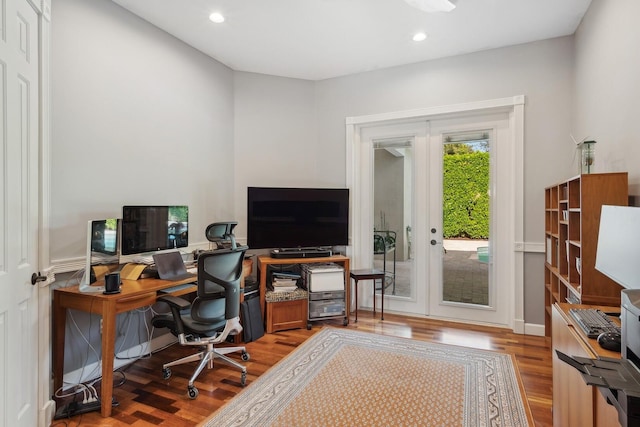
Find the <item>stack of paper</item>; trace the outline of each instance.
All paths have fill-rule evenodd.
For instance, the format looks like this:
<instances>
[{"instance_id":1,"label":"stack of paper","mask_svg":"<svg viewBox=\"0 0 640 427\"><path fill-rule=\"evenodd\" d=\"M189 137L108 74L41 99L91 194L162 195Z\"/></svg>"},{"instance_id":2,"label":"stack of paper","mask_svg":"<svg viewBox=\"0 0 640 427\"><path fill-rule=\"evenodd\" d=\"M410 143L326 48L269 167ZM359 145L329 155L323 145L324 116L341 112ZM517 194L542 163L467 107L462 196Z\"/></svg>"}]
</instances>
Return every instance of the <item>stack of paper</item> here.
<instances>
[{"instance_id":1,"label":"stack of paper","mask_svg":"<svg viewBox=\"0 0 640 427\"><path fill-rule=\"evenodd\" d=\"M289 292L297 290L297 278L293 275L288 274L274 273L272 277L272 286L274 292Z\"/></svg>"}]
</instances>

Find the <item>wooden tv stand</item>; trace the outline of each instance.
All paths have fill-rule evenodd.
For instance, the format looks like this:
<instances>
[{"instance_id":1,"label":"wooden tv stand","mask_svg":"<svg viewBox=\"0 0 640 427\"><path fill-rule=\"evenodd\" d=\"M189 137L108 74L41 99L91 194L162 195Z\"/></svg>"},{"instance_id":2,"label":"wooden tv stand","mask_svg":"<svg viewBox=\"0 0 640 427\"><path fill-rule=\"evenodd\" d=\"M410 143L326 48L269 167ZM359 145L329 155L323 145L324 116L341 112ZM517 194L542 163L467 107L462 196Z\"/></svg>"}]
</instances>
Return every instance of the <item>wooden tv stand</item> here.
<instances>
[{"instance_id":1,"label":"wooden tv stand","mask_svg":"<svg viewBox=\"0 0 640 427\"><path fill-rule=\"evenodd\" d=\"M350 281L349 277L350 267L350 259L342 255L335 255L326 257L304 258L273 258L267 255L257 257L257 270L259 282L260 305L263 318L265 320L265 297L267 289L267 271L269 266L274 265L302 264L323 263L333 263L341 265L344 269L345 281L345 310L347 314L350 307ZM348 313L346 318L348 323Z\"/></svg>"}]
</instances>

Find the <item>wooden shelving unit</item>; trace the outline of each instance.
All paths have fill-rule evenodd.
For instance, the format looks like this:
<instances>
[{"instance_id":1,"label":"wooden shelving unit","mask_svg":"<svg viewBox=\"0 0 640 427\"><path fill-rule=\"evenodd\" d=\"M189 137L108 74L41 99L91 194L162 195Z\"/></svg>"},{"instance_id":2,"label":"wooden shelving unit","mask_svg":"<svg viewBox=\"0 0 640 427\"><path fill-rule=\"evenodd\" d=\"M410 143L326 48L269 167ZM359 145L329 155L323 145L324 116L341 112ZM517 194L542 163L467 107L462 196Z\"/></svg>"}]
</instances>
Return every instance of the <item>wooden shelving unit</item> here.
<instances>
[{"instance_id":1,"label":"wooden shelving unit","mask_svg":"<svg viewBox=\"0 0 640 427\"><path fill-rule=\"evenodd\" d=\"M628 205L628 175L625 171L619 173L583 174L545 189L545 334L551 337L551 310L554 303L567 303L612 306L619 306L621 287L616 283L595 269L596 254L601 205Z\"/></svg>"}]
</instances>

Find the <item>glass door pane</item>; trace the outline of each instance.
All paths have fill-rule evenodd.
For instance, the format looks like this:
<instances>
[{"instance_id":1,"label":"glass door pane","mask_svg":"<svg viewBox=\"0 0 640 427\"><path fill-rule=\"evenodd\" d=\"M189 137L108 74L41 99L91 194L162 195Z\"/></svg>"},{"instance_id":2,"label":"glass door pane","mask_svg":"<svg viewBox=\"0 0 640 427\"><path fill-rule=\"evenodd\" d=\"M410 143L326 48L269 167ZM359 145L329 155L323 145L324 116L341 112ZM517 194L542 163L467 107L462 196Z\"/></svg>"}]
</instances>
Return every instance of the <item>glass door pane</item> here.
<instances>
[{"instance_id":1,"label":"glass door pane","mask_svg":"<svg viewBox=\"0 0 640 427\"><path fill-rule=\"evenodd\" d=\"M445 302L470 304L488 306L490 299L490 211L490 141L488 132L467 132L445 135L443 142L442 212L443 216L442 297Z\"/></svg>"},{"instance_id":2,"label":"glass door pane","mask_svg":"<svg viewBox=\"0 0 640 427\"><path fill-rule=\"evenodd\" d=\"M394 295L400 297L410 297L414 294L411 283L412 271L411 229L412 225L413 174L413 148L410 140L394 140L375 140L374 145L374 228L372 232L374 236L374 268L385 271L385 295ZM380 294L381 288L379 283L376 292Z\"/></svg>"}]
</instances>

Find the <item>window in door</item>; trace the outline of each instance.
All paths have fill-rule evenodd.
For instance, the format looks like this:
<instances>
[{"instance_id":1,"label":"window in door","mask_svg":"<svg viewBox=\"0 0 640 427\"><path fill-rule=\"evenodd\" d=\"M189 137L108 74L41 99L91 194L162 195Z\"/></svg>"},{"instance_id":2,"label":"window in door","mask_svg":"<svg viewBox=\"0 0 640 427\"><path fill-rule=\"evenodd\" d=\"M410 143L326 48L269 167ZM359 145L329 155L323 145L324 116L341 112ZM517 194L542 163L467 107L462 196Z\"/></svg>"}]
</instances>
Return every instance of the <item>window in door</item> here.
<instances>
[{"instance_id":1,"label":"window in door","mask_svg":"<svg viewBox=\"0 0 640 427\"><path fill-rule=\"evenodd\" d=\"M443 301L488 306L489 301L491 266L489 262L491 211L490 190L490 132L479 131L444 135L443 142L442 169L443 173L442 180L443 240L442 289Z\"/></svg>"},{"instance_id":2,"label":"window in door","mask_svg":"<svg viewBox=\"0 0 640 427\"><path fill-rule=\"evenodd\" d=\"M384 286L386 295L393 295L401 297L408 297L412 296L411 283L411 274L412 264L411 243L413 180L412 172L413 162L413 150L410 140L402 139L391 139L374 141L374 228L373 232L374 258L374 267L385 272ZM381 293L381 285L377 285L377 293Z\"/></svg>"}]
</instances>

